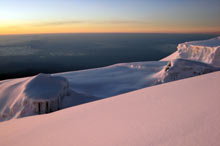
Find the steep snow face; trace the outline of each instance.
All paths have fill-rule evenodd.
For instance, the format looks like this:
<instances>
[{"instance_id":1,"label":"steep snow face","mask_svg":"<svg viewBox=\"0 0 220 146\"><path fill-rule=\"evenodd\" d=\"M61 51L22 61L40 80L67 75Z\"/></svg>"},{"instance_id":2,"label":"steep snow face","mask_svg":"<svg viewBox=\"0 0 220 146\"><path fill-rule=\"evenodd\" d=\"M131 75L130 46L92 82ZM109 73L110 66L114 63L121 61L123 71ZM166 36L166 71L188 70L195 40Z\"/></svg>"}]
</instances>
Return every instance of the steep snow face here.
<instances>
[{"instance_id":1,"label":"steep snow face","mask_svg":"<svg viewBox=\"0 0 220 146\"><path fill-rule=\"evenodd\" d=\"M186 42L178 45L178 50L174 53L167 57L161 60L163 61L168 60L177 59L179 58L192 60L199 61L210 64L218 66L220 66L220 37L218 37L213 39L201 41Z\"/></svg>"},{"instance_id":2,"label":"steep snow face","mask_svg":"<svg viewBox=\"0 0 220 146\"><path fill-rule=\"evenodd\" d=\"M79 106L70 108L49 114L19 119L0 123L0 146L6 146L59 146L63 145L68 146L153 146L220 146L220 100L219 96L220 72L216 72L210 74L160 85L139 90L129 93Z\"/></svg>"},{"instance_id":3,"label":"steep snow face","mask_svg":"<svg viewBox=\"0 0 220 146\"><path fill-rule=\"evenodd\" d=\"M220 69L219 67L217 67L204 63L190 60L182 59L175 59L168 62L168 63L159 73L155 74L155 78L158 78L157 84L164 83L168 82L182 79L190 77L192 77L204 74L210 73L215 71L219 71Z\"/></svg>"}]
</instances>

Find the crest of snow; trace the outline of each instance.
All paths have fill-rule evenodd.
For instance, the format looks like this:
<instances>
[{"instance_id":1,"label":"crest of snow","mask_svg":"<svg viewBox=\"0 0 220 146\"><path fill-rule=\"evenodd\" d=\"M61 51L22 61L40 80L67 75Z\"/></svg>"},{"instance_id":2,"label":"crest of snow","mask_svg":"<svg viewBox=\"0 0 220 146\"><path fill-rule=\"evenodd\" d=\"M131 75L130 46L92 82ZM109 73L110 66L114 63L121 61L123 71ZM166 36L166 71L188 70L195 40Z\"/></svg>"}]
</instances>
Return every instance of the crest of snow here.
<instances>
[{"instance_id":1,"label":"crest of snow","mask_svg":"<svg viewBox=\"0 0 220 146\"><path fill-rule=\"evenodd\" d=\"M164 61L181 58L183 59L187 59L192 60L199 61L210 64L218 66L220 66L220 37L202 41L184 42L186 43L179 44L177 48L178 50L169 56L161 60Z\"/></svg>"}]
</instances>

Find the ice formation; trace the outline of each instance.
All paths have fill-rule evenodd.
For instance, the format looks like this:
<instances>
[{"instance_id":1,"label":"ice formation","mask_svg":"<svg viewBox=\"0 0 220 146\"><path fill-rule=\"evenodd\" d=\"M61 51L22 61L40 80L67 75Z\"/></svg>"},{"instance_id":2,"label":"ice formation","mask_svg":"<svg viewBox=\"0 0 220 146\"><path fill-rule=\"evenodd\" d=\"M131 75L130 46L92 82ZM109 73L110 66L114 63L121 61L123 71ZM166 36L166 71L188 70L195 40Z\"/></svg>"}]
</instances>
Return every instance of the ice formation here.
<instances>
[{"instance_id":1,"label":"ice formation","mask_svg":"<svg viewBox=\"0 0 220 146\"><path fill-rule=\"evenodd\" d=\"M35 114L47 113L55 111L61 108L61 102L63 98L69 94L69 83L65 78L61 77L54 77L50 75L44 74L40 74L30 78L26 78L22 81L18 82L13 82L14 80L11 80L12 82L8 81L9 82L4 85L6 86L1 86L1 94L0 99L1 103L0 110L0 120L4 120L14 118Z\"/></svg>"},{"instance_id":2,"label":"ice formation","mask_svg":"<svg viewBox=\"0 0 220 146\"><path fill-rule=\"evenodd\" d=\"M211 39L200 41L186 42L178 45L178 50L174 53L167 57L161 60L164 61L181 58L184 59L186 59L198 61L217 66L220 66L220 37L219 37Z\"/></svg>"},{"instance_id":3,"label":"ice formation","mask_svg":"<svg viewBox=\"0 0 220 146\"><path fill-rule=\"evenodd\" d=\"M23 93L23 95L27 100L27 102L29 102L31 106L32 111L33 111L36 113L47 113L55 111L61 108L61 101L63 98L63 97L68 95L69 93L69 83L65 78L61 77L54 77L50 75L44 74L40 74L30 79L26 85L26 87Z\"/></svg>"},{"instance_id":4,"label":"ice formation","mask_svg":"<svg viewBox=\"0 0 220 146\"><path fill-rule=\"evenodd\" d=\"M156 84L164 83L168 82L182 79L190 77L192 77L204 74L210 73L215 71L219 71L220 69L219 67L217 67L201 62L194 61L190 60L182 59L175 59L170 61L169 61L167 65L159 72L156 75L155 73L155 78L157 78Z\"/></svg>"}]
</instances>

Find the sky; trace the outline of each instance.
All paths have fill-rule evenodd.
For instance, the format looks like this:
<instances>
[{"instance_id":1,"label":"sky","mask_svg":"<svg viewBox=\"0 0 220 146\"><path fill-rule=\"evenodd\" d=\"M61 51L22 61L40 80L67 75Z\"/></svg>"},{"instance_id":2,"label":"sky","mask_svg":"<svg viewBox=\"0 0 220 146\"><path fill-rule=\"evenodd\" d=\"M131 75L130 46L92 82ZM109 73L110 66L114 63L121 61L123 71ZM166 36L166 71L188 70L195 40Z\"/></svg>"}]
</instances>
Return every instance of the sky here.
<instances>
[{"instance_id":1,"label":"sky","mask_svg":"<svg viewBox=\"0 0 220 146\"><path fill-rule=\"evenodd\" d=\"M103 33L108 32L112 33L116 32L133 33L220 33L220 0L0 0L0 35L9 34L21 34L44 33Z\"/></svg>"}]
</instances>

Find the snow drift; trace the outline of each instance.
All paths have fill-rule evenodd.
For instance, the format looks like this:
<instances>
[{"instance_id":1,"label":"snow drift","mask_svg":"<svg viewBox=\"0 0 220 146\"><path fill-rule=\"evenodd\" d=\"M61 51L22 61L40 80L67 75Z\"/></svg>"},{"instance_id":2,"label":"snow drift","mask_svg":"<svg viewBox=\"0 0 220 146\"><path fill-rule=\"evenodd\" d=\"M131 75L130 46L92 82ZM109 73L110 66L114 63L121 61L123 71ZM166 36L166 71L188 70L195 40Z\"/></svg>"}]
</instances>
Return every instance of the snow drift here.
<instances>
[{"instance_id":1,"label":"snow drift","mask_svg":"<svg viewBox=\"0 0 220 146\"><path fill-rule=\"evenodd\" d=\"M161 60L164 61L181 58L184 59L186 59L198 61L210 64L217 66L220 66L220 37L217 37L217 38L206 40L200 41L186 42L178 45L178 50L174 53L167 57Z\"/></svg>"},{"instance_id":2,"label":"snow drift","mask_svg":"<svg viewBox=\"0 0 220 146\"><path fill-rule=\"evenodd\" d=\"M80 146L181 146L220 146L220 97L219 99L220 71L197 77L191 78L151 87L99 101L63 110L50 114L29 117L0 123L0 146L37 146L41 145L46 146L57 146L64 145L69 146L73 145Z\"/></svg>"}]
</instances>

